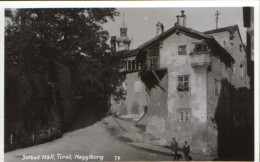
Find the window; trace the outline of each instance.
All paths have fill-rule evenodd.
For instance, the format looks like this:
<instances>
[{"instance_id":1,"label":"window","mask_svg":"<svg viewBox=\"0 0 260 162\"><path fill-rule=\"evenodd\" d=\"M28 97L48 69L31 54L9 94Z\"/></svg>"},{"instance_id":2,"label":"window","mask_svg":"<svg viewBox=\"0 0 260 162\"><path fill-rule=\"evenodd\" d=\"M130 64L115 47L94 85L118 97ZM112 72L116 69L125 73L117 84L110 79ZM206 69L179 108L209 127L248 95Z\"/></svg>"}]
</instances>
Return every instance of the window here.
<instances>
[{"instance_id":1,"label":"window","mask_svg":"<svg viewBox=\"0 0 260 162\"><path fill-rule=\"evenodd\" d=\"M216 95L219 95L220 93L220 83L216 78L215 80L215 90L214 90Z\"/></svg>"},{"instance_id":2,"label":"window","mask_svg":"<svg viewBox=\"0 0 260 162\"><path fill-rule=\"evenodd\" d=\"M158 58L153 58L149 60L150 64L150 67L149 65L150 69L157 69L158 67Z\"/></svg>"},{"instance_id":3,"label":"window","mask_svg":"<svg viewBox=\"0 0 260 162\"><path fill-rule=\"evenodd\" d=\"M159 50L160 52L159 48L159 44L158 46L152 47L151 49L147 50L147 57L148 61L147 59L148 63L147 61L148 69L154 70L152 69L158 69L159 67L159 52L160 54Z\"/></svg>"},{"instance_id":4,"label":"window","mask_svg":"<svg viewBox=\"0 0 260 162\"><path fill-rule=\"evenodd\" d=\"M244 77L244 65L242 64L240 64L240 77Z\"/></svg>"},{"instance_id":5,"label":"window","mask_svg":"<svg viewBox=\"0 0 260 162\"><path fill-rule=\"evenodd\" d=\"M193 51L194 52L199 52L208 51L208 47L206 43L197 43L196 42L195 47Z\"/></svg>"},{"instance_id":6,"label":"window","mask_svg":"<svg viewBox=\"0 0 260 162\"><path fill-rule=\"evenodd\" d=\"M135 81L134 84L134 92L137 92L135 93L140 92L141 92L141 81Z\"/></svg>"},{"instance_id":7,"label":"window","mask_svg":"<svg viewBox=\"0 0 260 162\"><path fill-rule=\"evenodd\" d=\"M179 122L189 122L190 120L190 110L179 110L178 113L178 118Z\"/></svg>"},{"instance_id":8,"label":"window","mask_svg":"<svg viewBox=\"0 0 260 162\"><path fill-rule=\"evenodd\" d=\"M182 76L178 76L178 88L177 86L178 91L189 91L189 75L180 75Z\"/></svg>"},{"instance_id":9,"label":"window","mask_svg":"<svg viewBox=\"0 0 260 162\"><path fill-rule=\"evenodd\" d=\"M130 60L126 61L126 64L127 70L140 70L141 66L140 67L140 63L139 63L135 60Z\"/></svg>"},{"instance_id":10,"label":"window","mask_svg":"<svg viewBox=\"0 0 260 162\"><path fill-rule=\"evenodd\" d=\"M186 45L183 45L178 47L178 51L179 55L186 55Z\"/></svg>"}]
</instances>

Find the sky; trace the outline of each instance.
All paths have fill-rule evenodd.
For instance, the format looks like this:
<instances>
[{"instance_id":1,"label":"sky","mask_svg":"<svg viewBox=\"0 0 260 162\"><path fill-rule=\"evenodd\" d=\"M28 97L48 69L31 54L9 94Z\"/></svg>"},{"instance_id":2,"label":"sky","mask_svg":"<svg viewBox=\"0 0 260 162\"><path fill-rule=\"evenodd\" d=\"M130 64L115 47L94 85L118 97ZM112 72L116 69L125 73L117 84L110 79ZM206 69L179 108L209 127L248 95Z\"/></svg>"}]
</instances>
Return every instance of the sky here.
<instances>
[{"instance_id":1,"label":"sky","mask_svg":"<svg viewBox=\"0 0 260 162\"><path fill-rule=\"evenodd\" d=\"M204 31L216 29L216 20L215 13L219 10L218 28L234 25L238 25L244 43L246 43L246 30L243 26L243 11L242 7L224 7L218 8L208 7L194 8L191 7L187 8L116 8L122 14L114 19L116 21L110 21L106 24L103 25L104 29L109 31L110 35L120 37L120 27L122 24L124 14L125 23L128 29L127 33L129 38L133 40L130 45L130 49L134 49L152 38L156 36L156 25L159 20L164 26L164 32L174 26L174 24L177 20L176 16L181 14L181 10L185 10L186 20L186 27L202 32Z\"/></svg>"}]
</instances>

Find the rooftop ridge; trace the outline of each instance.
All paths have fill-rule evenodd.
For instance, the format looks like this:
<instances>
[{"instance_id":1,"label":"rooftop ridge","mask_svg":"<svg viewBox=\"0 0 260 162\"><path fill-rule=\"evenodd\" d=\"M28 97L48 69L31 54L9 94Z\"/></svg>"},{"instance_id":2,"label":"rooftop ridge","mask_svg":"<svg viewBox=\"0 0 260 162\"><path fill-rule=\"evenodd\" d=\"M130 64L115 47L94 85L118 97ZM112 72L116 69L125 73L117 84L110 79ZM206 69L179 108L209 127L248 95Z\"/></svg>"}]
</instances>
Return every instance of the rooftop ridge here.
<instances>
[{"instance_id":1,"label":"rooftop ridge","mask_svg":"<svg viewBox=\"0 0 260 162\"><path fill-rule=\"evenodd\" d=\"M237 29L238 27L237 23L236 25L233 25L220 28L206 31L205 31L201 33L207 34L216 33L226 31L232 31Z\"/></svg>"}]
</instances>

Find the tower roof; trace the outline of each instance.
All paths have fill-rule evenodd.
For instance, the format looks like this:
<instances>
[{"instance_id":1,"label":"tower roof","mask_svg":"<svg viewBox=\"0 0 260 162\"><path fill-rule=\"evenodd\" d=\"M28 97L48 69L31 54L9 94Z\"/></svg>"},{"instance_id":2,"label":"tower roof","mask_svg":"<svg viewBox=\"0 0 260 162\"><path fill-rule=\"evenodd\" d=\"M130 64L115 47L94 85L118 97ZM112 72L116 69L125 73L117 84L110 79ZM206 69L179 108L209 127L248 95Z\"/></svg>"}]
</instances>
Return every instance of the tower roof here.
<instances>
[{"instance_id":1,"label":"tower roof","mask_svg":"<svg viewBox=\"0 0 260 162\"><path fill-rule=\"evenodd\" d=\"M121 28L127 28L125 22L124 17L124 13L123 15L123 19Z\"/></svg>"},{"instance_id":2,"label":"tower roof","mask_svg":"<svg viewBox=\"0 0 260 162\"><path fill-rule=\"evenodd\" d=\"M117 40L118 45L121 46L118 44L123 43L125 46L126 44L129 48L130 42L131 44L131 40L127 35L127 28L125 24L125 21L124 16L125 16L123 13L123 17L122 26L120 28L120 36Z\"/></svg>"}]
</instances>

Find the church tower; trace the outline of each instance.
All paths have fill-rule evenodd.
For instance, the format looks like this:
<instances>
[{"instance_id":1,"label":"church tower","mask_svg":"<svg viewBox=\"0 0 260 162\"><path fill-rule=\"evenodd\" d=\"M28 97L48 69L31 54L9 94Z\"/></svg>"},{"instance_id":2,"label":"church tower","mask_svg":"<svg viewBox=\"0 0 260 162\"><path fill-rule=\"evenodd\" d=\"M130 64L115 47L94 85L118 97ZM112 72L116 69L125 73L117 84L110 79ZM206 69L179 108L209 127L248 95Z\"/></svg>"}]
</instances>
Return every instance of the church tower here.
<instances>
[{"instance_id":1,"label":"church tower","mask_svg":"<svg viewBox=\"0 0 260 162\"><path fill-rule=\"evenodd\" d=\"M123 16L123 20L122 25L120 28L120 36L117 40L118 50L116 51L129 50L130 45L131 41L129 37L127 37L127 28L125 24L124 18L124 14Z\"/></svg>"}]
</instances>

